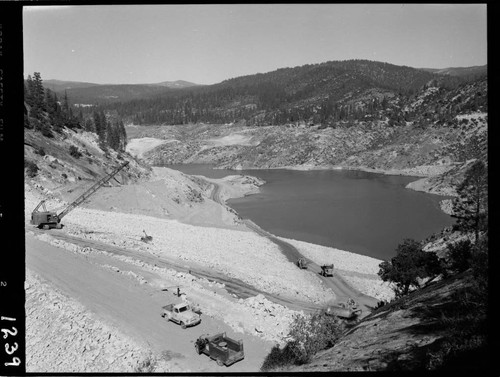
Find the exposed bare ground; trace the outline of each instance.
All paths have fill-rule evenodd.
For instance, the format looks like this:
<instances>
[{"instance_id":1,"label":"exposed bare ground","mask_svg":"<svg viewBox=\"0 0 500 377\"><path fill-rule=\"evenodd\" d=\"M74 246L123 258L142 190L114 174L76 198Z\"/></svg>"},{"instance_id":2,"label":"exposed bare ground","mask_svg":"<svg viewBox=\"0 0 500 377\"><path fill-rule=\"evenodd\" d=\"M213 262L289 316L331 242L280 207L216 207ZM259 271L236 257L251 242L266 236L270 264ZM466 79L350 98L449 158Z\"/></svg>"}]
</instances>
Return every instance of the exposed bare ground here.
<instances>
[{"instance_id":1,"label":"exposed bare ground","mask_svg":"<svg viewBox=\"0 0 500 377\"><path fill-rule=\"evenodd\" d=\"M201 334L223 331L245 342L245 360L232 366L230 372L257 372L271 345L282 340L294 314L317 309L336 298L353 297L369 307L376 299L364 300L376 276L373 258L366 258L364 271L359 269L361 258L350 271L348 262L355 254L339 254L345 277L321 278L313 266L321 261L321 256L312 245L277 238L262 231L252 232L231 210L224 206L221 198L235 195L240 185L240 192L258 188L244 177L214 181L200 182L168 169L160 169L150 181L142 184L111 188L103 188L87 208L77 208L63 219L65 226L62 230L32 231L27 223L27 268L69 300L74 300L90 312L98 330L110 325L119 336L132 339L144 353L126 365L110 361L116 354L108 356L109 368L96 364L108 371L137 369L142 357L156 362L154 371L176 371L215 372L226 371L204 356L195 355L192 341ZM201 309L203 322L198 326L184 330L172 323L166 323L159 315L160 307L175 298L171 293L176 286L181 287L185 299ZM36 339L47 339L52 330L47 329L35 336L33 329L27 335L28 346L36 357L30 359L30 371L90 371L85 358L72 369L66 369L67 363L57 367L41 359L44 342ZM300 270L286 257L299 251L313 262L309 271ZM39 190L26 185L26 219L41 197ZM63 322L74 321L73 304L63 307ZM35 307L31 301L27 307L34 316L47 310L46 305ZM143 228L154 238L148 245L140 241ZM66 350L57 346L51 357L61 357ZM195 219L190 213L205 213L205 220ZM87 343L83 342L71 352L78 354ZM63 206L64 202L53 200L47 206ZM65 337L65 329L54 333L56 337ZM389 287L381 287L380 292L391 294ZM179 203L172 202L172 197L179 197ZM184 223L174 220L178 214Z\"/></svg>"}]
</instances>

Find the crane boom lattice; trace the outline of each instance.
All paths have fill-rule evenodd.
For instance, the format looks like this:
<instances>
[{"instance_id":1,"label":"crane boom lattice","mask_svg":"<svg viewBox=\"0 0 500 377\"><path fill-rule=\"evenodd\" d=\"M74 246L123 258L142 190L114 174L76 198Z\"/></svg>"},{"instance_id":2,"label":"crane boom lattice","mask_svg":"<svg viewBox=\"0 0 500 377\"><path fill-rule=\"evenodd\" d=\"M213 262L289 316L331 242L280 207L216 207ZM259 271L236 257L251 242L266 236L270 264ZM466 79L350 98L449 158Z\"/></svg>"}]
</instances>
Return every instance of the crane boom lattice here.
<instances>
[{"instance_id":1,"label":"crane boom lattice","mask_svg":"<svg viewBox=\"0 0 500 377\"><path fill-rule=\"evenodd\" d=\"M127 161L116 168L110 173L98 181L70 204L58 215L59 221L72 210L76 207L82 203L90 196L102 186L105 184L118 173L122 169L130 163Z\"/></svg>"}]
</instances>

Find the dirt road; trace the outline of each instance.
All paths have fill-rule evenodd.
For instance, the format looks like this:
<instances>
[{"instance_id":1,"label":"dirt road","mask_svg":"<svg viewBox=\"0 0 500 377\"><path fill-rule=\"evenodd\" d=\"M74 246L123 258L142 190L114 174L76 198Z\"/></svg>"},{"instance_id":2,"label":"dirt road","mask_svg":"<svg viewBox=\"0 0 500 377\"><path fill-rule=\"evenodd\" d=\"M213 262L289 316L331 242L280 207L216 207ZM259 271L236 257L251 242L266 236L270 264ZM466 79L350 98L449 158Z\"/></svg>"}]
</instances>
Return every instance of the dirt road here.
<instances>
[{"instance_id":1,"label":"dirt road","mask_svg":"<svg viewBox=\"0 0 500 377\"><path fill-rule=\"evenodd\" d=\"M351 286L340 276L336 271L332 277L326 277L320 276L326 286L332 289L335 293L337 302L344 302L351 298L355 300L362 311L361 317L368 315L371 312L372 308L376 307L378 300L360 292ZM250 220L246 219L243 221L250 229L275 243L290 262L294 263L300 258L304 258L304 256L292 245L263 230ZM306 259L309 272L319 275L321 271L321 267L312 261L307 259Z\"/></svg>"},{"instance_id":2,"label":"dirt road","mask_svg":"<svg viewBox=\"0 0 500 377\"><path fill-rule=\"evenodd\" d=\"M176 261L165 257L161 257L130 250L120 247L93 240L84 239L66 234L63 230L50 232L51 237L83 247L91 247L112 254L130 257L138 261L146 263L152 266L156 266L166 268L171 268L177 271L184 272L188 272L192 275L198 277L207 278L208 280L224 284L227 291L243 299L261 294L271 301L295 310L301 310L307 312L312 312L320 309L321 307L309 302L298 300L293 300L266 292L260 290L238 279L228 277L215 271L201 268L197 266L190 266L185 263L180 264ZM44 234L44 230L32 229L35 234Z\"/></svg>"},{"instance_id":3,"label":"dirt road","mask_svg":"<svg viewBox=\"0 0 500 377\"><path fill-rule=\"evenodd\" d=\"M87 247L105 252L75 252L55 247L34 237L28 232L26 239L26 266L69 296L76 300L105 321L114 324L119 330L145 345L145 349L151 349L157 354L169 355L168 361L172 371L217 372L257 372L274 343L262 339L256 334L284 334L276 320L287 313L267 316L266 331L259 327L264 323L258 314L241 305L243 300L260 296L293 310L308 312L317 311L321 306L300 300L301 296L286 296L264 292L234 277L230 277L192 259L178 259L165 253L131 249L112 245L105 237L102 241L83 237L80 231L71 236L63 229L49 232L33 229L33 233L50 235L54 239L82 247ZM160 318L160 308L173 299L171 293L163 293L159 287L171 278L162 271L187 272L188 279L195 277L204 278L204 304L208 315L204 315L201 325L185 330ZM225 330L231 337L244 340L246 359L228 368L218 366L206 356L197 355L194 350L194 339L203 334L214 334ZM351 297L356 299L366 314L375 300L361 294L351 287L339 276L324 278L319 276L320 267L311 262L308 272L316 275L335 292L337 299ZM289 260L294 263L301 255L295 246L261 229L246 219L241 225L275 243ZM212 196L216 202L229 209L221 199L221 187L214 185ZM218 294L214 291L211 281L225 284ZM234 301L222 301L220 293ZM240 303L239 309L232 306L235 299ZM244 328L245 334L236 332ZM143 285L143 281L153 283ZM217 307L216 313L211 307Z\"/></svg>"},{"instance_id":4,"label":"dirt road","mask_svg":"<svg viewBox=\"0 0 500 377\"><path fill-rule=\"evenodd\" d=\"M361 317L368 315L371 312L372 308L376 307L378 300L360 292L348 284L337 272L333 277L321 277L325 285L333 290L336 296L335 302L344 302L351 298L355 300L362 311ZM299 258L304 258L297 248L290 244L278 238L272 234L260 228L259 226L248 219L243 219L243 223L251 230L275 243L290 262L296 263ZM214 188L210 198L223 206L227 206L220 196L221 190L220 185L213 183ZM321 267L310 260L307 260L308 264L308 271L319 275L321 271Z\"/></svg>"},{"instance_id":5,"label":"dirt road","mask_svg":"<svg viewBox=\"0 0 500 377\"><path fill-rule=\"evenodd\" d=\"M160 354L169 355L173 371L212 372L257 372L273 344L253 336L234 332L222 322L202 315L202 324L184 330L179 326L167 321L160 316L160 309L172 296L166 293L156 291L147 284L143 284L101 267L107 263L122 269L125 263L112 257L101 254L97 256L76 254L53 246L28 235L26 235L26 267L33 271L69 296L74 298L105 321L109 322L124 333ZM243 339L245 347L245 359L228 368L219 366L204 355L196 355L194 348L194 339L203 334L212 334L226 330L228 335L237 339Z\"/></svg>"}]
</instances>

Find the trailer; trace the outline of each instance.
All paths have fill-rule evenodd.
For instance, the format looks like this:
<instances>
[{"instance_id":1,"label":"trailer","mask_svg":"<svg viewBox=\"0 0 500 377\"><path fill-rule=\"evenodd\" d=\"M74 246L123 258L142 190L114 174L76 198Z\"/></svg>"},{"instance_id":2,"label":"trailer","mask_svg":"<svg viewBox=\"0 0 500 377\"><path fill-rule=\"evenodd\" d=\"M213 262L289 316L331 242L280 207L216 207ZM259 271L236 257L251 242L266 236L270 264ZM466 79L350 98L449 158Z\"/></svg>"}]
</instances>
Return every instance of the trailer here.
<instances>
[{"instance_id":1,"label":"trailer","mask_svg":"<svg viewBox=\"0 0 500 377\"><path fill-rule=\"evenodd\" d=\"M204 354L216 361L219 366L225 365L227 367L239 361L244 359L244 349L242 340L237 341L231 338L227 337L225 331L224 333L220 333L213 336L200 336L195 342L195 349L198 355Z\"/></svg>"}]
</instances>

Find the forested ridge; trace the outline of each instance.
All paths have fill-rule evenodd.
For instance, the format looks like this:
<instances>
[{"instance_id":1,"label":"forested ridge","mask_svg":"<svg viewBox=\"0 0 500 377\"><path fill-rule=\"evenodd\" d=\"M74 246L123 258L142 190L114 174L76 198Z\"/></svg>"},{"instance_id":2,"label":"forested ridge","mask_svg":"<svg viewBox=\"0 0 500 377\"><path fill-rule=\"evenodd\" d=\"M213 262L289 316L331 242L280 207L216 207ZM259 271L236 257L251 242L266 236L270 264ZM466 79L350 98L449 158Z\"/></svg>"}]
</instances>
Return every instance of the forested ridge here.
<instances>
[{"instance_id":1,"label":"forested ridge","mask_svg":"<svg viewBox=\"0 0 500 377\"><path fill-rule=\"evenodd\" d=\"M66 91L61 101L56 92L44 87L42 78L39 72L34 72L33 77L29 74L24 85L25 108L24 121L24 127L28 129L33 129L40 132L46 137L53 138L54 132L61 133L64 128L75 129L83 129L87 131L97 133L102 148L110 147L117 151L124 151L127 141L127 136L123 122L116 111L105 111L101 108L92 107L92 110L84 113L81 108L77 109L71 103Z\"/></svg>"},{"instance_id":2,"label":"forested ridge","mask_svg":"<svg viewBox=\"0 0 500 377\"><path fill-rule=\"evenodd\" d=\"M224 123L244 121L249 125L280 125L301 122L335 128L338 122L389 119L391 124L412 121L424 124L427 117L443 122L454 117L459 111L459 100L455 100L457 106L451 108L446 102L448 93L462 90L465 86L483 82L486 86L486 75L481 73L457 76L437 74L415 68L365 60L349 60L306 65L292 68L284 68L271 72L233 78L214 85L164 91L157 94L146 93L139 99L101 103L107 110L113 110L128 122L145 125L153 124ZM407 108L421 92L433 86L438 90L433 95L434 107L411 109ZM483 90L474 101L467 104L473 110L487 111L487 101ZM88 92L94 88L85 88Z\"/></svg>"}]
</instances>

